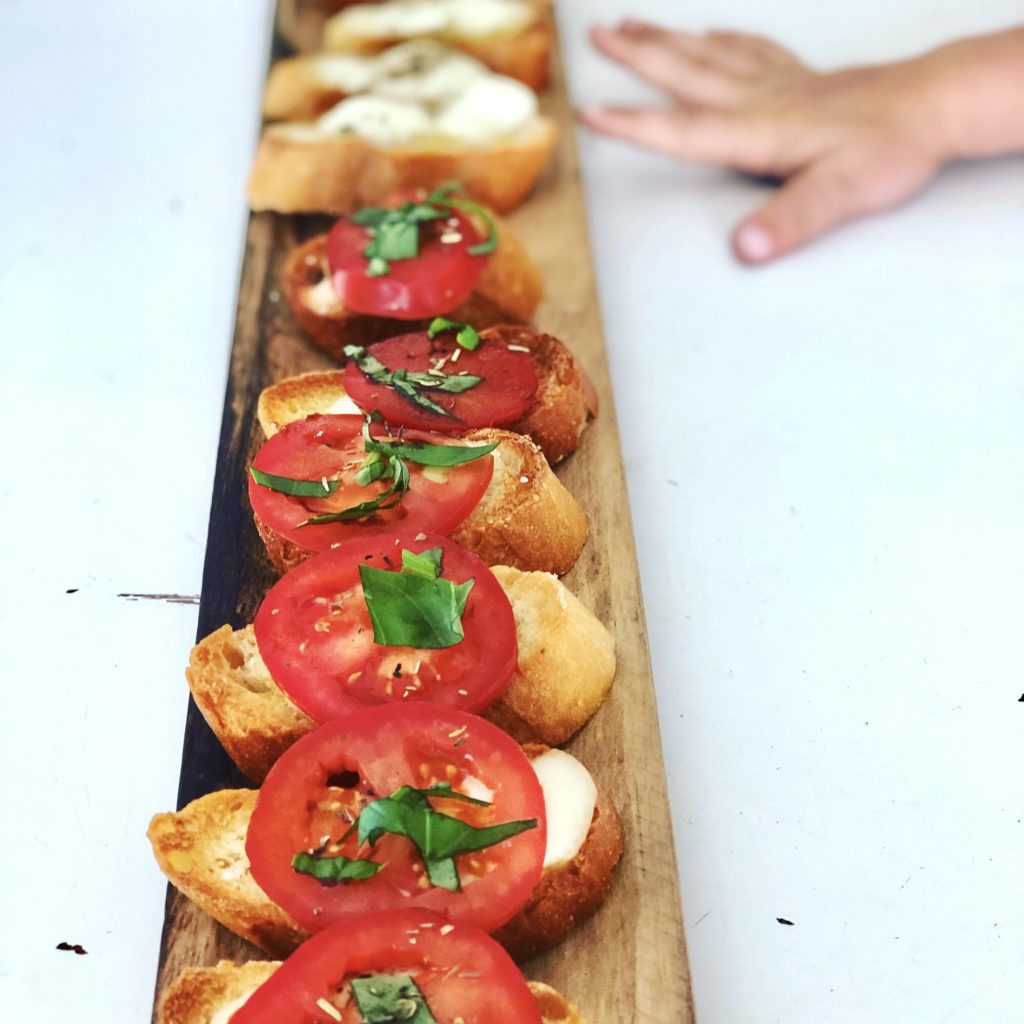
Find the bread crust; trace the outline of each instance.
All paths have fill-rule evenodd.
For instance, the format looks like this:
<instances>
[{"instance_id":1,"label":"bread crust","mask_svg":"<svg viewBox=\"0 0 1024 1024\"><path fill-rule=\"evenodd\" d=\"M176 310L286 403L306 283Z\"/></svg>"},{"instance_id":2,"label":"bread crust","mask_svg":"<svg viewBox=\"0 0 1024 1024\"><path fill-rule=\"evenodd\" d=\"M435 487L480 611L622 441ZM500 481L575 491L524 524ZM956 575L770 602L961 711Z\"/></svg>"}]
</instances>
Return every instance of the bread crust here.
<instances>
[{"instance_id":1,"label":"bread crust","mask_svg":"<svg viewBox=\"0 0 1024 1024\"><path fill-rule=\"evenodd\" d=\"M201 909L272 956L286 956L310 934L268 898L252 877L245 851L245 835L259 792L255 790L221 790L198 798L178 812L155 815L147 832L159 865L170 881ZM547 868L524 908L494 934L516 959L550 948L593 913L604 899L611 881L611 871L621 852L621 827L610 799L599 789L593 821L585 843L571 863ZM547 748L534 745L535 756Z\"/></svg>"},{"instance_id":2,"label":"bread crust","mask_svg":"<svg viewBox=\"0 0 1024 1024\"><path fill-rule=\"evenodd\" d=\"M250 961L240 965L224 960L214 966L186 968L166 990L160 1003L157 1016L158 1024L210 1024L216 1014L232 1003L248 997L281 966L281 961ZM577 1008L553 988L541 982L529 981L528 986L533 994L545 1024L586 1024Z\"/></svg>"},{"instance_id":3,"label":"bread crust","mask_svg":"<svg viewBox=\"0 0 1024 1024\"><path fill-rule=\"evenodd\" d=\"M515 78L539 92L549 81L551 56L554 43L554 32L549 3L539 2L534 4L536 11L535 20L515 34L502 33L486 36L459 36L448 33L431 37L455 49L461 50L481 61L497 73ZM323 44L324 51L368 54L377 53L404 41L406 37L388 37L368 38L352 34L338 18L331 18L325 24Z\"/></svg>"},{"instance_id":4,"label":"bread crust","mask_svg":"<svg viewBox=\"0 0 1024 1024\"><path fill-rule=\"evenodd\" d=\"M197 706L232 760L248 778L257 783L261 782L280 755L318 724L297 707L273 679L260 656L252 625L236 631L226 624L192 647L185 675Z\"/></svg>"},{"instance_id":5,"label":"bread crust","mask_svg":"<svg viewBox=\"0 0 1024 1024\"><path fill-rule=\"evenodd\" d=\"M473 199L502 213L518 207L533 188L549 158L557 138L557 126L551 119L539 116L513 135L486 145L475 146L446 142L429 149L426 145L381 148L353 134L309 138L297 136L291 124L269 125L261 137L247 187L248 200L253 211L270 210L283 213L347 213L369 204L382 203L398 189L417 187L433 188L456 179Z\"/></svg>"},{"instance_id":6,"label":"bread crust","mask_svg":"<svg viewBox=\"0 0 1024 1024\"><path fill-rule=\"evenodd\" d=\"M601 706L611 686L616 668L614 638L601 622L552 573L524 572L502 564L491 569L511 602L517 625L518 667L505 694L482 715L523 743L539 741L553 747L566 742Z\"/></svg>"},{"instance_id":7,"label":"bread crust","mask_svg":"<svg viewBox=\"0 0 1024 1024\"><path fill-rule=\"evenodd\" d=\"M515 345L529 350L537 373L538 389L533 403L522 419L507 428L531 438L541 449L549 464L554 465L577 449L586 428L597 413L597 399L586 373L566 346L556 338L526 326L502 324L481 331L481 337L500 345ZM345 395L344 370L311 372L282 380L261 391L256 414L265 435L272 436L286 424L315 413L325 413Z\"/></svg>"},{"instance_id":8,"label":"bread crust","mask_svg":"<svg viewBox=\"0 0 1024 1024\"><path fill-rule=\"evenodd\" d=\"M604 626L555 576L543 572L526 573L499 565L492 570L513 606L518 648L518 666L504 695L482 714L520 742L539 741L554 746L564 742L594 714L606 696L615 674L614 640ZM250 780L259 784L281 754L317 724L296 707L276 683L260 656L252 625L237 630L225 625L200 641L191 651L186 675L194 700L230 757Z\"/></svg>"},{"instance_id":9,"label":"bread crust","mask_svg":"<svg viewBox=\"0 0 1024 1024\"><path fill-rule=\"evenodd\" d=\"M494 479L481 501L465 520L450 533L451 539L472 551L489 565L508 565L524 571L547 571L562 575L571 569L586 542L588 528L585 512L551 470L538 445L521 435L493 428L486 428L463 435L469 444L501 443L494 453L495 465Z\"/></svg>"},{"instance_id":10,"label":"bread crust","mask_svg":"<svg viewBox=\"0 0 1024 1024\"><path fill-rule=\"evenodd\" d=\"M345 345L365 345L404 333L426 330L433 318L410 321L357 313L346 308L332 291L329 303L324 301L323 292L310 292L330 275L325 251L326 235L319 235L294 248L286 258L282 273L282 287L292 313L303 332L320 348L339 361L343 361ZM453 319L472 324L479 329L530 318L542 298L543 288L539 271L522 244L503 224L498 223L499 245L486 263L474 291L466 301L450 310L438 311Z\"/></svg>"},{"instance_id":11,"label":"bread crust","mask_svg":"<svg viewBox=\"0 0 1024 1024\"><path fill-rule=\"evenodd\" d=\"M489 487L475 508L448 536L475 554L490 566L505 564L526 571L547 571L562 575L572 567L586 542L588 528L585 512L552 471L539 447L527 437L504 430L485 428L460 435L459 439L470 445L499 444L494 453L494 473ZM254 510L254 522L274 568L282 574L315 554L270 529Z\"/></svg>"},{"instance_id":12,"label":"bread crust","mask_svg":"<svg viewBox=\"0 0 1024 1024\"><path fill-rule=\"evenodd\" d=\"M267 897L252 877L245 849L245 837L257 795L256 790L221 790L195 800L179 812L156 814L146 832L160 868L177 888L201 909L231 930L273 956L285 956L309 935L306 931Z\"/></svg>"},{"instance_id":13,"label":"bread crust","mask_svg":"<svg viewBox=\"0 0 1024 1024\"><path fill-rule=\"evenodd\" d=\"M492 934L517 961L525 961L557 945L579 925L591 917L603 903L612 882L614 869L623 852L623 834L620 820L611 799L603 790L599 790L597 803L587 839L572 862L547 869L524 907L508 922Z\"/></svg>"}]
</instances>

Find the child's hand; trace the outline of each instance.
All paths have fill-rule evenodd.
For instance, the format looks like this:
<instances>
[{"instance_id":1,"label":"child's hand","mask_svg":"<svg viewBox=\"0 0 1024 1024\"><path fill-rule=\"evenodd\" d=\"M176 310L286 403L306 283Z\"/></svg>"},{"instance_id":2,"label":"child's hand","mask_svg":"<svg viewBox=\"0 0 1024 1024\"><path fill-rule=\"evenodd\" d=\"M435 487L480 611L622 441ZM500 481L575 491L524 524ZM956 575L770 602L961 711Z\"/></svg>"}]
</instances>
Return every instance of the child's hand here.
<instances>
[{"instance_id":1,"label":"child's hand","mask_svg":"<svg viewBox=\"0 0 1024 1024\"><path fill-rule=\"evenodd\" d=\"M825 73L814 72L781 46L763 38L731 32L711 32L705 35L671 31L630 18L614 30L595 26L591 39L601 51L670 94L677 103L669 109L588 108L579 115L591 128L688 160L727 164L751 173L785 178L785 184L764 206L740 224L732 237L737 256L748 263L760 263L792 250L849 218L891 207L918 191L955 152L957 142L945 116L947 91L941 80L951 61L942 50L900 63ZM1021 56L1018 33L1016 56Z\"/></svg>"}]
</instances>

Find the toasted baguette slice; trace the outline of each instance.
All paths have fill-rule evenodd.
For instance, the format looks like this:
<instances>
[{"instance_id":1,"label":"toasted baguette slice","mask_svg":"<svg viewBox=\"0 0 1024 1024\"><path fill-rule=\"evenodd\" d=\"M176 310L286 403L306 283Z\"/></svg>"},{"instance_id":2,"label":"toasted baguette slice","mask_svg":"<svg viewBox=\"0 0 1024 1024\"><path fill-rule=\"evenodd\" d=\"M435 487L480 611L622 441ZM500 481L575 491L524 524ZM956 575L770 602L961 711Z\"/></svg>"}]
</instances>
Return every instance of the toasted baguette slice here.
<instances>
[{"instance_id":1,"label":"toasted baguette slice","mask_svg":"<svg viewBox=\"0 0 1024 1024\"><path fill-rule=\"evenodd\" d=\"M538 179L554 147L558 130L553 120L538 116L514 133L485 144L470 145L439 136L427 138L417 144L380 148L354 134L320 135L301 123L284 123L268 127L262 135L248 183L248 200L253 211L270 210L285 213L348 213L366 205L384 203L396 190L415 187L433 188L457 179L473 199L500 212L510 211L522 203Z\"/></svg>"},{"instance_id":2,"label":"toasted baguette slice","mask_svg":"<svg viewBox=\"0 0 1024 1024\"><path fill-rule=\"evenodd\" d=\"M216 966L186 968L166 990L161 999L157 1016L158 1024L229 1024L232 1013L242 1005L254 991L268 979L280 965L280 961L251 961L238 965L230 961L220 961ZM529 986L537 1002L544 1024L585 1024L584 1019L576 1007L548 985L530 980Z\"/></svg>"},{"instance_id":3,"label":"toasted baguette slice","mask_svg":"<svg viewBox=\"0 0 1024 1024\"><path fill-rule=\"evenodd\" d=\"M253 790L221 790L199 798L178 812L154 815L147 832L158 863L171 882L200 908L229 929L273 956L286 956L308 937L308 933L263 893L251 875L244 839L259 791ZM609 796L599 790L590 830L582 847L572 861L546 869L525 907L495 934L514 958L521 959L557 945L572 929L592 915L605 897L622 850L622 826Z\"/></svg>"},{"instance_id":4,"label":"toasted baguette slice","mask_svg":"<svg viewBox=\"0 0 1024 1024\"><path fill-rule=\"evenodd\" d=\"M348 344L365 345L404 333L427 329L431 319L409 321L357 313L345 307L333 289L325 251L326 235L320 235L293 249L286 259L282 275L283 290L296 321L313 342L339 361L344 360L343 349ZM542 296L543 288L539 271L522 244L504 225L499 224L499 246L488 259L474 291L466 301L452 310L437 311L455 320L472 324L479 329L513 321L526 321L532 316Z\"/></svg>"},{"instance_id":5,"label":"toasted baguette slice","mask_svg":"<svg viewBox=\"0 0 1024 1024\"><path fill-rule=\"evenodd\" d=\"M491 483L478 504L464 521L450 533L450 537L490 565L510 565L525 571L539 570L563 574L572 567L585 543L588 531L586 514L552 471L539 447L531 440L521 435L498 429L480 429L460 436L461 442L482 445L498 442L499 446L492 454L495 465ZM254 514L254 521L275 569L282 574L315 553L276 533Z\"/></svg>"},{"instance_id":6,"label":"toasted baguette slice","mask_svg":"<svg viewBox=\"0 0 1024 1024\"><path fill-rule=\"evenodd\" d=\"M520 420L508 427L511 431L528 436L538 444L549 464L553 465L576 449L584 430L597 413L597 395L586 373L566 346L556 338L526 326L504 325L481 330L481 337L499 345L511 345L529 349L537 373L538 389L532 406ZM259 397L257 416L265 435L272 436L285 424L312 414L328 412L346 397L343 370L313 372L283 380L265 389Z\"/></svg>"},{"instance_id":7,"label":"toasted baguette slice","mask_svg":"<svg viewBox=\"0 0 1024 1024\"><path fill-rule=\"evenodd\" d=\"M598 619L553 575L498 566L492 570L512 603L518 646L518 667L503 697L482 714L521 742L538 741L553 746L563 743L594 714L606 696L615 672L614 640ZM252 782L260 783L281 753L318 724L294 705L273 679L259 653L252 625L235 631L227 624L200 641L191 651L186 676L196 704L233 761Z\"/></svg>"},{"instance_id":8,"label":"toasted baguette slice","mask_svg":"<svg viewBox=\"0 0 1024 1024\"><path fill-rule=\"evenodd\" d=\"M433 40L416 39L374 54L336 53L305 54L281 59L271 68L264 91L262 109L266 120L302 120L317 117L348 97L365 93L402 98L414 98L435 107L456 96L469 80L490 73L484 65L464 52L457 52Z\"/></svg>"},{"instance_id":9,"label":"toasted baguette slice","mask_svg":"<svg viewBox=\"0 0 1024 1024\"><path fill-rule=\"evenodd\" d=\"M539 0L528 5L533 8L522 23L507 31L484 34L458 33L446 30L418 34L416 38L433 38L473 56L498 73L514 77L538 91L548 83L554 34L549 3ZM328 51L366 54L378 52L411 37L407 35L370 36L360 33L357 26L353 25L351 12L343 11L326 21L322 47Z\"/></svg>"}]
</instances>

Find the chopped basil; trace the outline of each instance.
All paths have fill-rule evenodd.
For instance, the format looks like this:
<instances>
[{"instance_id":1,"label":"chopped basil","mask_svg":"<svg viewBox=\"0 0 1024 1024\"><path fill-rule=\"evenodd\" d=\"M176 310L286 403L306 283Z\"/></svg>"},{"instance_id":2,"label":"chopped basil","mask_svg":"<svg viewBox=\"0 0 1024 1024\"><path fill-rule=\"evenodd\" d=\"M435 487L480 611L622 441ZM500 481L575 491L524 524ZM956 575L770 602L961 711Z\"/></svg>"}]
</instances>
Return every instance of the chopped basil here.
<instances>
[{"instance_id":1,"label":"chopped basil","mask_svg":"<svg viewBox=\"0 0 1024 1024\"><path fill-rule=\"evenodd\" d=\"M317 525L335 522L355 521L396 506L410 486L408 462L437 467L450 467L467 463L490 453L498 446L498 442L487 445L468 446L458 445L435 445L419 442L391 442L374 439L369 432L370 423L381 416L375 412L366 417L363 428L364 446L367 456L355 475L355 482L362 486L391 476L392 483L374 498L338 512L322 513L304 521L298 526Z\"/></svg>"},{"instance_id":2,"label":"chopped basil","mask_svg":"<svg viewBox=\"0 0 1024 1024\"><path fill-rule=\"evenodd\" d=\"M489 212L470 199L451 196L462 187L455 182L440 186L421 203L409 201L394 209L371 207L361 209L350 218L352 222L366 228L369 241L362 253L368 259L367 276L383 276L390 272L389 261L415 258L419 253L419 224L445 218L455 209L463 209L478 216L486 225L488 237L466 250L473 255L487 254L496 250L498 239L498 227Z\"/></svg>"},{"instance_id":3,"label":"chopped basil","mask_svg":"<svg viewBox=\"0 0 1024 1024\"><path fill-rule=\"evenodd\" d=\"M388 797L376 800L364 807L357 821L359 843L367 842L373 847L384 834L405 835L417 848L433 885L452 891L461 891L461 885L454 859L456 855L484 849L537 826L537 819L515 821L477 828L459 819L434 810L429 803L428 797L461 799L484 807L489 804L452 791L450 785L443 784L429 789L417 789L407 786L401 787Z\"/></svg>"},{"instance_id":4,"label":"chopped basil","mask_svg":"<svg viewBox=\"0 0 1024 1024\"><path fill-rule=\"evenodd\" d=\"M450 418L456 418L444 408L420 393L416 385L408 376L407 371L399 369L392 372L391 377L391 385L398 394L415 404L437 414Z\"/></svg>"},{"instance_id":5,"label":"chopped basil","mask_svg":"<svg viewBox=\"0 0 1024 1024\"><path fill-rule=\"evenodd\" d=\"M442 549L438 547L425 550L419 554L403 549L402 554L402 566L404 571L424 576L431 579L436 579L441 573Z\"/></svg>"},{"instance_id":6,"label":"chopped basil","mask_svg":"<svg viewBox=\"0 0 1024 1024\"><path fill-rule=\"evenodd\" d=\"M300 497L323 498L331 495L338 488L340 481L323 478L315 481L302 480L266 473L250 466L250 472L255 482L260 485L281 493Z\"/></svg>"},{"instance_id":7,"label":"chopped basil","mask_svg":"<svg viewBox=\"0 0 1024 1024\"><path fill-rule=\"evenodd\" d=\"M409 974L380 974L351 978L350 983L353 996L364 1024L437 1024L422 992Z\"/></svg>"},{"instance_id":8,"label":"chopped basil","mask_svg":"<svg viewBox=\"0 0 1024 1024\"><path fill-rule=\"evenodd\" d=\"M468 374L448 375L431 372L410 371L402 369L391 371L374 356L369 354L363 346L348 345L344 349L344 354L355 362L357 368L373 382L391 387L414 404L448 418L458 418L420 392L420 388L433 389L451 393L460 393L473 387L484 378Z\"/></svg>"},{"instance_id":9,"label":"chopped basil","mask_svg":"<svg viewBox=\"0 0 1024 1024\"><path fill-rule=\"evenodd\" d=\"M376 452L391 458L398 458L419 464L436 467L450 467L468 463L488 454L497 448L498 442L485 445L437 445L420 442L384 442L371 439L367 444L367 452Z\"/></svg>"},{"instance_id":10,"label":"chopped basil","mask_svg":"<svg viewBox=\"0 0 1024 1024\"><path fill-rule=\"evenodd\" d=\"M292 868L298 872L309 875L322 881L334 881L341 882L353 880L361 880L372 877L386 865L367 860L359 859L353 860L343 856L322 857L302 851L293 857Z\"/></svg>"},{"instance_id":11,"label":"chopped basil","mask_svg":"<svg viewBox=\"0 0 1024 1024\"><path fill-rule=\"evenodd\" d=\"M425 649L439 649L453 646L461 641L464 635L461 620L469 594L474 584L473 578L459 585L440 576L441 548L435 548L418 555L403 549L401 571L392 572L363 564L359 566L364 598L373 627L375 643L390 646L406 646Z\"/></svg>"},{"instance_id":12,"label":"chopped basil","mask_svg":"<svg viewBox=\"0 0 1024 1024\"><path fill-rule=\"evenodd\" d=\"M428 330L428 336L432 339L439 333L448 330L457 330L456 340L459 345L468 350L475 350L479 345L481 341L479 334L473 327L468 324L456 321L443 317L437 317L431 323Z\"/></svg>"}]
</instances>

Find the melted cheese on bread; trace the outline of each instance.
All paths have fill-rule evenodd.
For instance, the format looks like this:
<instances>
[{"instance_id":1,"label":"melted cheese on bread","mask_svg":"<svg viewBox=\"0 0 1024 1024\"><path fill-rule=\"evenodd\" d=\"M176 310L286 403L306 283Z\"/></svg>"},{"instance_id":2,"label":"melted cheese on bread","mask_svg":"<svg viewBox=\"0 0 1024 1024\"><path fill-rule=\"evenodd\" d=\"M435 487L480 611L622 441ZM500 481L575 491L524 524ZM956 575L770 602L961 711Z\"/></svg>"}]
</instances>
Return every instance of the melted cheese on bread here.
<instances>
[{"instance_id":1,"label":"melted cheese on bread","mask_svg":"<svg viewBox=\"0 0 1024 1024\"><path fill-rule=\"evenodd\" d=\"M338 32L370 39L409 39L417 36L447 34L468 37L519 33L535 19L534 9L524 0L393 0L384 3L352 5L335 15L331 22Z\"/></svg>"}]
</instances>

